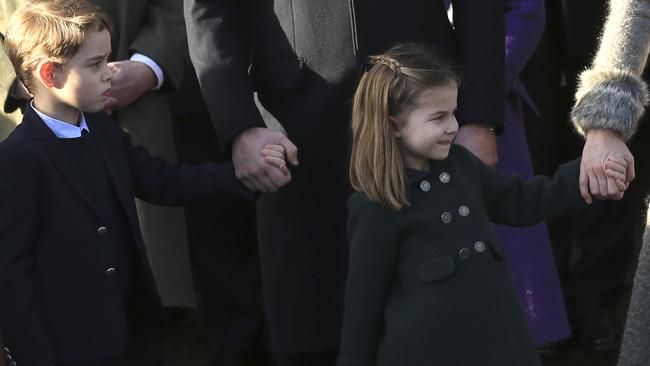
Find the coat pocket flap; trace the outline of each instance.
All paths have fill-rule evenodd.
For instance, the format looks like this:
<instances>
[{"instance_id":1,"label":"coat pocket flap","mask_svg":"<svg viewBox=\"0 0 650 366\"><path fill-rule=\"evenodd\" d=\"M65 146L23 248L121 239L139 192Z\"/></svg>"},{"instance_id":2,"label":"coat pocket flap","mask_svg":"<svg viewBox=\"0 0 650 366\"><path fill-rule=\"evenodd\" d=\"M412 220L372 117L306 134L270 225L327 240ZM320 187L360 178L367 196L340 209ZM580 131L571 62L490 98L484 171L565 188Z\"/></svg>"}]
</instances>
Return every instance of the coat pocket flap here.
<instances>
[{"instance_id":1,"label":"coat pocket flap","mask_svg":"<svg viewBox=\"0 0 650 366\"><path fill-rule=\"evenodd\" d=\"M454 259L450 256L443 256L439 257L435 257L417 265L415 269L419 279L426 282L433 282L445 278L454 272L455 266Z\"/></svg>"},{"instance_id":2,"label":"coat pocket flap","mask_svg":"<svg viewBox=\"0 0 650 366\"><path fill-rule=\"evenodd\" d=\"M304 83L304 60L301 58L277 60L271 62L257 63L253 63L250 68L249 73L253 86L254 90L262 92L265 91L277 90L294 89L302 87Z\"/></svg>"}]
</instances>

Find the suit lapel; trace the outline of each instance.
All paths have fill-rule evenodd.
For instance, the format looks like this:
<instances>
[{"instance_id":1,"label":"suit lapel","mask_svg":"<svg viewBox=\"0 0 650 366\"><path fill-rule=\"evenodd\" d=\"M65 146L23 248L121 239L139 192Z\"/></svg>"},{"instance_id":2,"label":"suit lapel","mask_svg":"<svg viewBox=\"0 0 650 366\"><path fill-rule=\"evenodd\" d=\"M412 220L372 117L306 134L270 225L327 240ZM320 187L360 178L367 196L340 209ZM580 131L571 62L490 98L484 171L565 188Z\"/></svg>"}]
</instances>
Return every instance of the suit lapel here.
<instances>
[{"instance_id":1,"label":"suit lapel","mask_svg":"<svg viewBox=\"0 0 650 366\"><path fill-rule=\"evenodd\" d=\"M101 214L80 173L79 169L75 166L68 153L55 134L51 131L34 111L30 106L26 110L24 118L27 123L27 129L29 134L35 139L42 140L46 151L54 165L60 172L64 179L87 205L101 218Z\"/></svg>"},{"instance_id":2,"label":"suit lapel","mask_svg":"<svg viewBox=\"0 0 650 366\"><path fill-rule=\"evenodd\" d=\"M109 139L100 124L104 122L92 114L85 114L86 120L93 137L97 145L109 178L112 188L116 195L122 208L127 215L130 224L133 230L138 221L133 210L133 197L130 191L125 190L131 183L129 177L128 167L121 163L128 161L126 157L123 150L116 150L109 145ZM117 123L113 121L106 121L109 123ZM133 231L137 234L137 229Z\"/></svg>"}]
</instances>

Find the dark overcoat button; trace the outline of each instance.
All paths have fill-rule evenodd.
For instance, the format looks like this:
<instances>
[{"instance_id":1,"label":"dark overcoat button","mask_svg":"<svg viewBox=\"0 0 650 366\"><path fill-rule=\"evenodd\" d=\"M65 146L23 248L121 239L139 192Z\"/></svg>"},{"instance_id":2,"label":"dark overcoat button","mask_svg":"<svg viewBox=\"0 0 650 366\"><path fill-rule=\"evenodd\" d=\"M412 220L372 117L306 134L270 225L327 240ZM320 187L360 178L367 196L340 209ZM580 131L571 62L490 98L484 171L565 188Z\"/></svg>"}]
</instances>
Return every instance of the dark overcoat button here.
<instances>
[{"instance_id":1,"label":"dark overcoat button","mask_svg":"<svg viewBox=\"0 0 650 366\"><path fill-rule=\"evenodd\" d=\"M470 252L468 248L464 248L460 249L458 254L460 259L464 259L463 260L468 258L470 254Z\"/></svg>"},{"instance_id":2,"label":"dark overcoat button","mask_svg":"<svg viewBox=\"0 0 650 366\"><path fill-rule=\"evenodd\" d=\"M431 188L431 185L429 181L427 180L422 180L420 184L420 189L424 192L429 192Z\"/></svg>"},{"instance_id":3,"label":"dark overcoat button","mask_svg":"<svg viewBox=\"0 0 650 366\"><path fill-rule=\"evenodd\" d=\"M109 276L113 276L116 272L116 269L112 267L111 267L106 270L106 274Z\"/></svg>"},{"instance_id":4,"label":"dark overcoat button","mask_svg":"<svg viewBox=\"0 0 650 366\"><path fill-rule=\"evenodd\" d=\"M451 175L447 172L443 172L439 175L439 179L441 183L445 184L449 183L451 179Z\"/></svg>"},{"instance_id":5,"label":"dark overcoat button","mask_svg":"<svg viewBox=\"0 0 650 366\"><path fill-rule=\"evenodd\" d=\"M486 246L484 242L482 241L476 241L474 244L474 248L477 252L481 253L485 251L486 250Z\"/></svg>"},{"instance_id":6,"label":"dark overcoat button","mask_svg":"<svg viewBox=\"0 0 650 366\"><path fill-rule=\"evenodd\" d=\"M441 221L446 224L447 224L451 223L452 219L452 214L449 212L446 211L442 213L441 217Z\"/></svg>"},{"instance_id":7,"label":"dark overcoat button","mask_svg":"<svg viewBox=\"0 0 650 366\"><path fill-rule=\"evenodd\" d=\"M97 234L102 236L108 233L108 228L104 226L102 226L97 229Z\"/></svg>"},{"instance_id":8,"label":"dark overcoat button","mask_svg":"<svg viewBox=\"0 0 650 366\"><path fill-rule=\"evenodd\" d=\"M470 210L468 206L463 205L459 207L458 211L461 216L465 217L469 216L470 212Z\"/></svg>"}]
</instances>

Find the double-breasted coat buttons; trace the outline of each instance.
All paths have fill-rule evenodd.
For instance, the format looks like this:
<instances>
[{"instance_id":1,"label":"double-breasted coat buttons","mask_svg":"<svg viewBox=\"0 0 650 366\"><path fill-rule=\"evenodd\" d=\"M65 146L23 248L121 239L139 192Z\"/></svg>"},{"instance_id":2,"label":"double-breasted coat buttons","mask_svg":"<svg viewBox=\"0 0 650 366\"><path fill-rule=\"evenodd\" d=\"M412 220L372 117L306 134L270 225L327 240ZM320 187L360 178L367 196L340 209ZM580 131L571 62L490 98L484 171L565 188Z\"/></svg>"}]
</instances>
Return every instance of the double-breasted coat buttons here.
<instances>
[{"instance_id":1,"label":"double-breasted coat buttons","mask_svg":"<svg viewBox=\"0 0 650 366\"><path fill-rule=\"evenodd\" d=\"M429 192L431 188L431 185L429 181L427 180L422 180L420 184L420 189L424 192Z\"/></svg>"},{"instance_id":2,"label":"double-breasted coat buttons","mask_svg":"<svg viewBox=\"0 0 650 366\"><path fill-rule=\"evenodd\" d=\"M463 248L459 250L458 254L459 258L464 260L465 259L469 258L470 252L471 251L467 248Z\"/></svg>"},{"instance_id":3,"label":"double-breasted coat buttons","mask_svg":"<svg viewBox=\"0 0 650 366\"><path fill-rule=\"evenodd\" d=\"M458 212L460 216L465 217L469 216L470 212L469 206L463 205L458 208Z\"/></svg>"},{"instance_id":4,"label":"double-breasted coat buttons","mask_svg":"<svg viewBox=\"0 0 650 366\"><path fill-rule=\"evenodd\" d=\"M449 183L451 179L451 175L447 172L443 172L439 175L439 179L441 183L445 184Z\"/></svg>"},{"instance_id":5,"label":"double-breasted coat buttons","mask_svg":"<svg viewBox=\"0 0 650 366\"><path fill-rule=\"evenodd\" d=\"M117 268L111 267L106 270L106 275L110 276L114 276L115 275L117 270L115 269Z\"/></svg>"},{"instance_id":6,"label":"double-breasted coat buttons","mask_svg":"<svg viewBox=\"0 0 650 366\"><path fill-rule=\"evenodd\" d=\"M444 224L448 224L451 223L452 219L452 215L450 212L446 211L444 212L443 212L441 216L441 220Z\"/></svg>"},{"instance_id":7,"label":"double-breasted coat buttons","mask_svg":"<svg viewBox=\"0 0 650 366\"><path fill-rule=\"evenodd\" d=\"M486 244L482 241L476 241L474 244L474 248L476 252L481 253L485 251L486 249Z\"/></svg>"}]
</instances>

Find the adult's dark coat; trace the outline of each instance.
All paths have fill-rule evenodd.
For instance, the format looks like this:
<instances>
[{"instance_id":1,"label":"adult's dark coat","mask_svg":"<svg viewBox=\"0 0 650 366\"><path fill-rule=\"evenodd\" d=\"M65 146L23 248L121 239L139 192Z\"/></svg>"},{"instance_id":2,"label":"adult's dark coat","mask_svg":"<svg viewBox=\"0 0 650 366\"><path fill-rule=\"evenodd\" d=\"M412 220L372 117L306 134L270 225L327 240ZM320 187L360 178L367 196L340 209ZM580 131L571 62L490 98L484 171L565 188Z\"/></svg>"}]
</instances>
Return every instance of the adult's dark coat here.
<instances>
[{"instance_id":1,"label":"adult's dark coat","mask_svg":"<svg viewBox=\"0 0 650 366\"><path fill-rule=\"evenodd\" d=\"M339 366L408 366L431 365L460 366L530 366L541 365L505 260L506 253L493 231L491 222L516 226L531 225L585 206L578 187L579 159L561 167L553 180L541 175L527 182L516 176L507 177L482 162L462 147L452 146L449 158L433 163L429 171L408 170L408 196L411 206L398 211L387 209L369 200L361 193L354 193L349 200L350 267L345 299L345 313Z\"/></svg>"},{"instance_id":2,"label":"adult's dark coat","mask_svg":"<svg viewBox=\"0 0 650 366\"><path fill-rule=\"evenodd\" d=\"M28 107L23 122L0 145L0 294L0 319L3 341L14 361L20 366L36 366L73 363L110 357L129 352L129 364L147 366L160 365L160 325L162 310L159 297L148 261L136 212L134 196L155 204L177 206L203 199L216 199L223 196L251 198L251 194L235 179L232 165L173 166L161 159L152 157L144 147L133 145L129 136L111 119L102 114L85 114L89 128L101 154L112 189L127 220L128 241L134 254L131 287L125 306L119 266L120 258L116 255L106 212L100 209L102 200L92 194L81 173L62 143L40 119L32 109ZM127 324L124 320L125 309L128 315Z\"/></svg>"},{"instance_id":3,"label":"adult's dark coat","mask_svg":"<svg viewBox=\"0 0 650 366\"><path fill-rule=\"evenodd\" d=\"M262 198L258 205L260 250L272 351L282 353L337 350L339 342L347 251L344 229L346 216L345 202L350 191L346 177L346 169L350 104L359 65L367 55L380 52L399 41L425 42L436 47L441 54L458 59L462 69L464 82L460 95L459 121L502 125L504 100L503 73L503 4L501 0L460 0L454 10L455 32L448 20L443 1L336 0L322 1L292 0L185 0L185 11L191 57L205 98L223 147L228 150L234 136L251 127L281 126L299 149L300 166L292 170L293 182L279 192Z\"/></svg>"}]
</instances>

